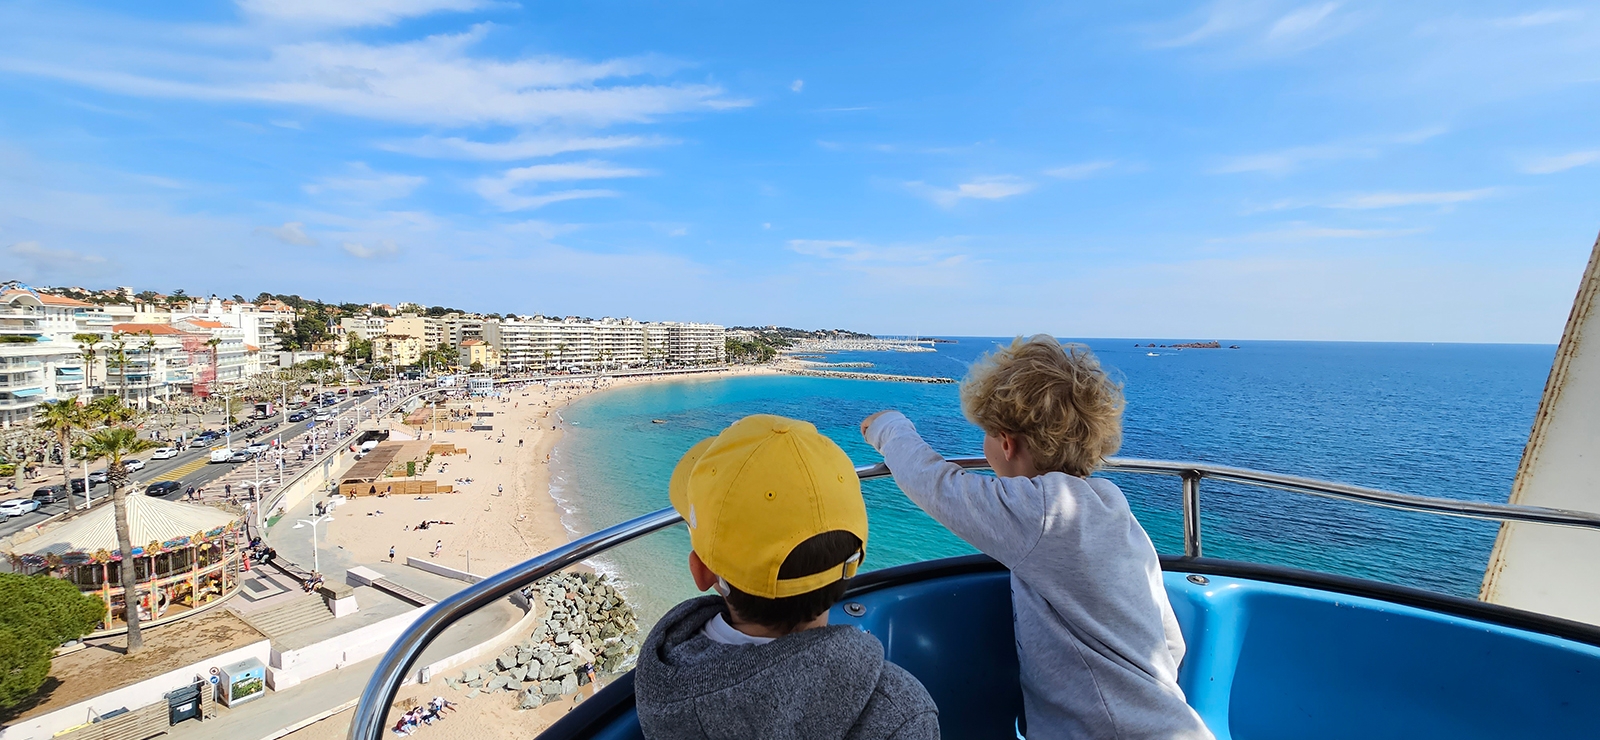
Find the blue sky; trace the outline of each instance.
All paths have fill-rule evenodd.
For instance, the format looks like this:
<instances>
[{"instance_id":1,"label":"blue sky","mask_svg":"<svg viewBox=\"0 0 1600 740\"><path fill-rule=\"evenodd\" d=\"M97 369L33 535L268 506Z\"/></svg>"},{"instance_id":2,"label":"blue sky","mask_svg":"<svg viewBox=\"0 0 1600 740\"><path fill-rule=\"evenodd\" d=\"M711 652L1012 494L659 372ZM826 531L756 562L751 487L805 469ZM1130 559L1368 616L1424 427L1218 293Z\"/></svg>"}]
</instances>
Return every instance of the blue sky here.
<instances>
[{"instance_id":1,"label":"blue sky","mask_svg":"<svg viewBox=\"0 0 1600 740\"><path fill-rule=\"evenodd\" d=\"M1600 12L1594 6L1456 2L801 3L499 2L479 0L242 0L110 7L54 2L0 3L0 275L43 284L120 285L218 294L276 292L358 301L415 301L487 311L845 327L882 333L1439 341L1556 342L1600 220Z\"/></svg>"}]
</instances>

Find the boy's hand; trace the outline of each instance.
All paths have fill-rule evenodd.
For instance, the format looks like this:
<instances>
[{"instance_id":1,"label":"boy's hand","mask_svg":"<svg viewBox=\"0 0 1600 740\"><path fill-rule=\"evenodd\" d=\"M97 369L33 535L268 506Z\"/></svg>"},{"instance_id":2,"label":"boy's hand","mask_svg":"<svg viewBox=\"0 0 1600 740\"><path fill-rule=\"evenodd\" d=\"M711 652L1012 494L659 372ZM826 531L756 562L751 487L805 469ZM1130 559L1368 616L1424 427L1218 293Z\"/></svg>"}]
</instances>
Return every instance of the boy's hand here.
<instances>
[{"instance_id":1,"label":"boy's hand","mask_svg":"<svg viewBox=\"0 0 1600 740\"><path fill-rule=\"evenodd\" d=\"M890 410L884 410L873 414L867 417L861 422L860 427L861 434L865 437L868 429L874 420L883 415L890 412Z\"/></svg>"}]
</instances>

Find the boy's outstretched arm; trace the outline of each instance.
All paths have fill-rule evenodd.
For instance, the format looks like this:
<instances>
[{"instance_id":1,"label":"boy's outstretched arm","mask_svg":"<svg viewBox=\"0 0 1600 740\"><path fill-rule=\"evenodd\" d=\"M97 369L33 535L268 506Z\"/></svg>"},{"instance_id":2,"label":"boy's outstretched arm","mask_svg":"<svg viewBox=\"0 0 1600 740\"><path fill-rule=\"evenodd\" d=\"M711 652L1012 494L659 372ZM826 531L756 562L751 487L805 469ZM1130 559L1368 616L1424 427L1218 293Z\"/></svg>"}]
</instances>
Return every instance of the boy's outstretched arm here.
<instances>
[{"instance_id":1,"label":"boy's outstretched arm","mask_svg":"<svg viewBox=\"0 0 1600 740\"><path fill-rule=\"evenodd\" d=\"M1013 569L1031 552L1043 533L1045 516L1043 492L1031 478L1001 478L968 472L946 461L923 440L908 419L897 411L884 411L867 418L862 424L863 437L882 454L900 489L923 510L955 534L1008 567Z\"/></svg>"}]
</instances>

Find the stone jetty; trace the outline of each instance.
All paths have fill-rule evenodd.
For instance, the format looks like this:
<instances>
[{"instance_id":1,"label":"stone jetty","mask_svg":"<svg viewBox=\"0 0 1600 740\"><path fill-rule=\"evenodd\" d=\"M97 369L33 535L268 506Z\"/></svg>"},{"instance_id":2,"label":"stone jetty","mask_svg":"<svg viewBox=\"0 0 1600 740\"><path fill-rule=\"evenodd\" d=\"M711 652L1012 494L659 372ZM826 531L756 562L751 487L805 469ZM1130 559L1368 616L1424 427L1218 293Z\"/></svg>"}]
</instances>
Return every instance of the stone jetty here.
<instances>
[{"instance_id":1,"label":"stone jetty","mask_svg":"<svg viewBox=\"0 0 1600 740\"><path fill-rule=\"evenodd\" d=\"M865 380L905 382L935 384L952 384L958 382L952 378L900 375L881 373L870 373L815 369L794 365L780 365L778 369L791 375Z\"/></svg>"},{"instance_id":2,"label":"stone jetty","mask_svg":"<svg viewBox=\"0 0 1600 740\"><path fill-rule=\"evenodd\" d=\"M618 589L603 574L562 572L549 576L522 590L535 609L542 609L545 615L527 639L507 649L489 663L464 669L458 677L445 677L446 685L467 692L467 698L493 692L521 692L518 709L534 709L575 693L589 681L583 665L592 664L598 674L616 674L626 669L636 657L639 649L638 627L635 614Z\"/></svg>"}]
</instances>

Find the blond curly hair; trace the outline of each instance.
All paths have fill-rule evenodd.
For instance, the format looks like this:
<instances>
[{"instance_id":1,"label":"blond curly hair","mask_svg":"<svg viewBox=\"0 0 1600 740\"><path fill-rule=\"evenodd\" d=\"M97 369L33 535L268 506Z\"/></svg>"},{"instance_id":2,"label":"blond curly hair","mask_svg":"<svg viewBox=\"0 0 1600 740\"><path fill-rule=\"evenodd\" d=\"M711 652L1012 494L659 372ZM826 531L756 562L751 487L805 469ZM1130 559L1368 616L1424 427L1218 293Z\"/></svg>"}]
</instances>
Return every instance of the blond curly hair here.
<instances>
[{"instance_id":1,"label":"blond curly hair","mask_svg":"<svg viewBox=\"0 0 1600 740\"><path fill-rule=\"evenodd\" d=\"M1058 471L1083 478L1102 466L1105 457L1117 452L1121 441L1121 416L1125 405L1121 385L1110 378L1087 346L1062 343L1043 333L1025 339L1018 336L1010 345L990 353L972 365L960 389L963 410L968 419L991 435L1008 434L1025 441L1036 465L1045 472Z\"/></svg>"}]
</instances>

